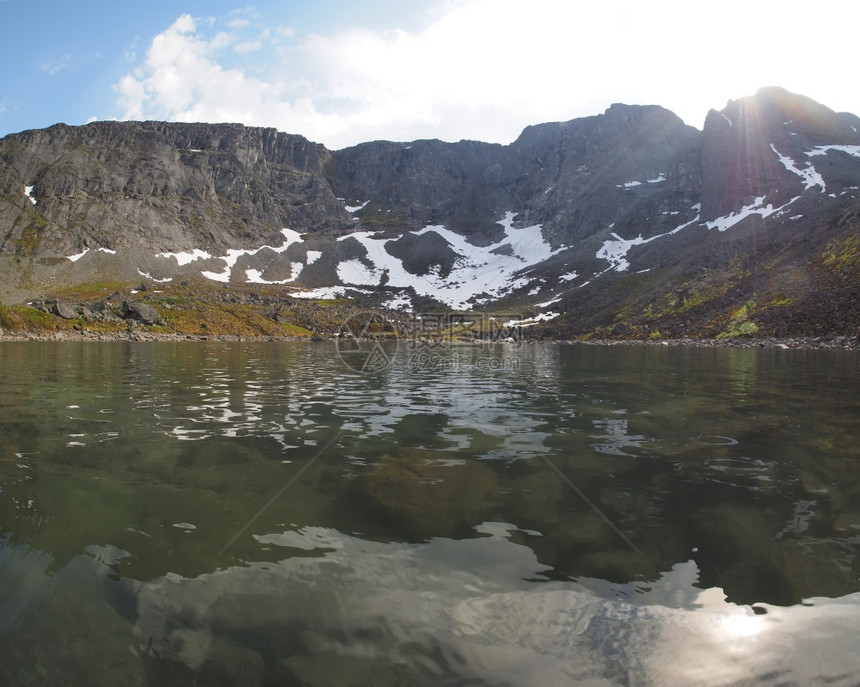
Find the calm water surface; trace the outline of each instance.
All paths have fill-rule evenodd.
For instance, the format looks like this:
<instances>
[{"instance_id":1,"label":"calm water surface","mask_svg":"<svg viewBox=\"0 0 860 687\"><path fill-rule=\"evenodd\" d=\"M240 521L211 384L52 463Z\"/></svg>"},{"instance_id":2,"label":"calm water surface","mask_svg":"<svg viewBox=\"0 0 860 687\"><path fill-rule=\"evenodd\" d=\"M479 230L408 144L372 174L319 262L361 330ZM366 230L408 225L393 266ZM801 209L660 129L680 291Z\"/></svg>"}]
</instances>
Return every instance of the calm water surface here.
<instances>
[{"instance_id":1,"label":"calm water surface","mask_svg":"<svg viewBox=\"0 0 860 687\"><path fill-rule=\"evenodd\" d=\"M440 348L418 362L401 349L381 372L361 374L343 363L333 344L114 343L0 344L0 685L604 685L859 684L860 664L860 356L854 352L562 346Z\"/></svg>"}]
</instances>

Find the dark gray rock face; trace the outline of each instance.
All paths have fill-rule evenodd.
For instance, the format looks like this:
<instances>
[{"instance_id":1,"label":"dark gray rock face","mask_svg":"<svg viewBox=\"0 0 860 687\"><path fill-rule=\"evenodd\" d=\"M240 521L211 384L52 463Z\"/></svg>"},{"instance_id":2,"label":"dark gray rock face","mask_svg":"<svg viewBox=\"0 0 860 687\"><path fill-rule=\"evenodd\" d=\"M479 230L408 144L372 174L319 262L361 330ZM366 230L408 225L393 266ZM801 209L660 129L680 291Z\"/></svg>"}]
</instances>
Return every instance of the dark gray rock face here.
<instances>
[{"instance_id":1,"label":"dark gray rock face","mask_svg":"<svg viewBox=\"0 0 860 687\"><path fill-rule=\"evenodd\" d=\"M9 136L0 141L0 196L8 202L0 205L0 253L24 256L62 256L77 253L88 246L125 250L143 247L150 253L198 248L214 249L259 244L261 239L280 243L279 230L288 226L298 231L345 225L348 215L332 194L322 170L331 153L321 145L271 129L250 128L239 125L174 124L151 122L100 122L81 127L58 126ZM33 186L29 199L23 195L26 186Z\"/></svg>"},{"instance_id":2,"label":"dark gray rock face","mask_svg":"<svg viewBox=\"0 0 860 687\"><path fill-rule=\"evenodd\" d=\"M368 143L334 153L326 169L335 195L357 202L372 201L357 216L371 223L380 207L385 209L390 223L399 222L402 228L417 229L429 224L443 224L468 235L479 246L497 230L495 224L506 211L517 211L520 224L543 224L547 238L558 246L587 238L628 214L638 215L639 209L656 195L695 202L699 187L699 173L688 151L700 134L672 113L660 107L613 105L602 115L565 122L528 126L512 145L503 146L467 141L456 143L422 140L409 144L382 142Z\"/></svg>"},{"instance_id":3,"label":"dark gray rock face","mask_svg":"<svg viewBox=\"0 0 860 687\"><path fill-rule=\"evenodd\" d=\"M449 274L458 256L449 245L438 233L431 231L420 235L408 233L385 245L387 252L401 260L405 269L414 275L425 275L435 268L438 274L444 278Z\"/></svg>"}]
</instances>

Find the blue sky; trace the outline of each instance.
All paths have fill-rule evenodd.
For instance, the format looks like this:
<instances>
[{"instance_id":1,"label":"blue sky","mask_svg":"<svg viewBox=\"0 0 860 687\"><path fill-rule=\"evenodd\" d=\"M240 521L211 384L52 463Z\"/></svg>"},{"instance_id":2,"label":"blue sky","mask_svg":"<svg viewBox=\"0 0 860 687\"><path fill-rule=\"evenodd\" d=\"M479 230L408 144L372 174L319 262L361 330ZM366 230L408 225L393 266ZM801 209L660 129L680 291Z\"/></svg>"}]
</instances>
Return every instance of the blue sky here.
<instances>
[{"instance_id":1,"label":"blue sky","mask_svg":"<svg viewBox=\"0 0 860 687\"><path fill-rule=\"evenodd\" d=\"M761 86L778 85L809 96L834 109L860 113L860 89L856 89L856 28L860 23L860 3L843 0L820 0L813 6L791 0L731 0L707 4L676 0L599 3L568 0L297 1L154 0L142 3L56 1L0 0L0 23L5 29L0 51L0 135L61 122L77 125L100 119L158 119L184 121L236 121L298 133L335 149L372 139L465 138L508 143L527 125L601 113L613 102L661 104L700 129L709 108L722 108L729 99L751 94Z\"/></svg>"}]
</instances>

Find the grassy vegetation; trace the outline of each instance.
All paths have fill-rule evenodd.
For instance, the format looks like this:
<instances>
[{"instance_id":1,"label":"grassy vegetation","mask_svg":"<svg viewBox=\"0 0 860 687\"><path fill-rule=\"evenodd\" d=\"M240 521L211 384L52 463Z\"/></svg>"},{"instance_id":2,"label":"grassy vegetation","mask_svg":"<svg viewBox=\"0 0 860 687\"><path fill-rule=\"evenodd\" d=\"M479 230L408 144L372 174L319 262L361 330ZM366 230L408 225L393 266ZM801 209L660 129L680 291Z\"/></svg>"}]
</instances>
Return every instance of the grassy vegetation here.
<instances>
[{"instance_id":1,"label":"grassy vegetation","mask_svg":"<svg viewBox=\"0 0 860 687\"><path fill-rule=\"evenodd\" d=\"M59 319L49 314L27 306L6 306L0 305L0 327L5 330L10 331L57 331L60 323L55 320Z\"/></svg>"},{"instance_id":2,"label":"grassy vegetation","mask_svg":"<svg viewBox=\"0 0 860 687\"><path fill-rule=\"evenodd\" d=\"M165 285L160 289L133 294L129 285L115 282L97 282L61 290L50 295L67 304L83 307L106 301L110 304L106 311L112 318L80 317L65 319L28 305L0 306L0 325L6 332L48 335L65 331L89 332L94 334L125 332L131 329L166 335L272 337L309 338L314 332L311 328L318 320L334 328L343 320L338 308L351 303L345 299L298 302L290 308L274 306L289 295L282 292L262 292L245 289L244 298L233 299L222 289L209 284ZM123 300L136 300L155 307L161 321L156 325L145 326L122 319L121 304ZM241 285L229 293L242 292ZM248 298L254 292L255 298Z\"/></svg>"},{"instance_id":3,"label":"grassy vegetation","mask_svg":"<svg viewBox=\"0 0 860 687\"><path fill-rule=\"evenodd\" d=\"M843 270L847 270L851 269L856 270L860 269L860 236L855 234L838 240L831 241L822 255L824 265L833 268Z\"/></svg>"},{"instance_id":4,"label":"grassy vegetation","mask_svg":"<svg viewBox=\"0 0 860 687\"><path fill-rule=\"evenodd\" d=\"M749 300L742 306L733 312L728 326L721 332L717 336L717 338L742 338L754 336L759 332L758 326L750 320L750 316L756 309L756 304L754 300Z\"/></svg>"}]
</instances>

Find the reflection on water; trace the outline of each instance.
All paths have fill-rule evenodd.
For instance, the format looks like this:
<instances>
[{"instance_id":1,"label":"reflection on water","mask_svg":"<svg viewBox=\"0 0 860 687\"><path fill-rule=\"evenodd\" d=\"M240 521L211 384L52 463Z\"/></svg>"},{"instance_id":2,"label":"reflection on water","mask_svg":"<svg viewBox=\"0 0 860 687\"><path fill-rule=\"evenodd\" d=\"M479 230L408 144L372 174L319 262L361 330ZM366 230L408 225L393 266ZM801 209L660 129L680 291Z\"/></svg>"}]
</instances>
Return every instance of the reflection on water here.
<instances>
[{"instance_id":1,"label":"reflection on water","mask_svg":"<svg viewBox=\"0 0 860 687\"><path fill-rule=\"evenodd\" d=\"M489 685L857 684L860 678L860 443L857 438L859 359L853 352L546 346L441 349L438 365L416 368L398 355L392 367L367 376L342 365L332 344L90 344L3 344L0 357L0 684Z\"/></svg>"}]
</instances>

